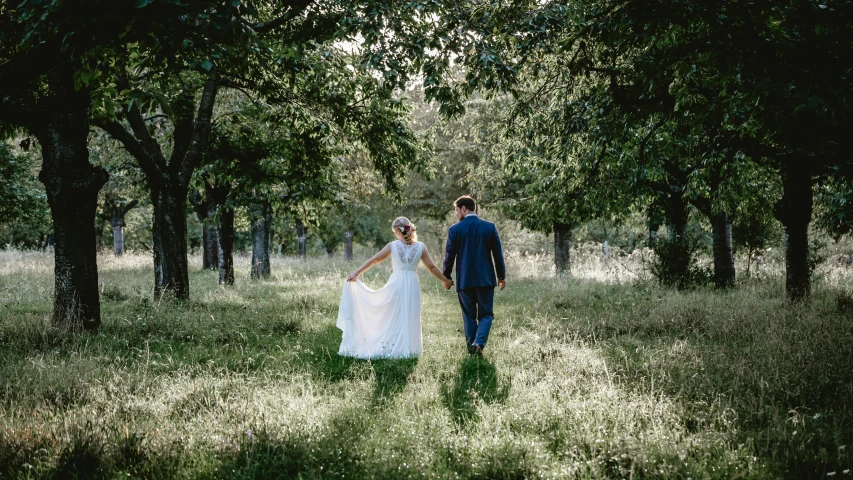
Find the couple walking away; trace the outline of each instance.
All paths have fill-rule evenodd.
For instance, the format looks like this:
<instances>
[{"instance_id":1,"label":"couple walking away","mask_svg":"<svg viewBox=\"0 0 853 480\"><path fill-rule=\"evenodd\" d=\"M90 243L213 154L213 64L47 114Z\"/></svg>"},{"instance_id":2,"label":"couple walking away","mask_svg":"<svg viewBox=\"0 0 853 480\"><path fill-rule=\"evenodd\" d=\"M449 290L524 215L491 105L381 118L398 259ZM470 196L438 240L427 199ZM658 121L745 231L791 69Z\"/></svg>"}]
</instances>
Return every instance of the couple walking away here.
<instances>
[{"instance_id":1,"label":"couple walking away","mask_svg":"<svg viewBox=\"0 0 853 480\"><path fill-rule=\"evenodd\" d=\"M500 240L495 224L476 217L476 202L469 196L461 196L454 203L456 217L460 221L449 229L442 271L434 264L424 244L417 241L416 228L406 217L398 217L391 225L397 240L388 244L349 276L344 286L336 325L343 333L339 355L361 358L404 358L418 356L422 351L421 297L417 268L420 261L449 290L455 283L449 278L456 262L456 288L462 312L464 332L469 354L482 356L493 320L493 303L495 286L503 290L506 285L506 269ZM370 289L359 280L359 276L388 257L392 259L393 272L385 285L377 290Z\"/></svg>"}]
</instances>

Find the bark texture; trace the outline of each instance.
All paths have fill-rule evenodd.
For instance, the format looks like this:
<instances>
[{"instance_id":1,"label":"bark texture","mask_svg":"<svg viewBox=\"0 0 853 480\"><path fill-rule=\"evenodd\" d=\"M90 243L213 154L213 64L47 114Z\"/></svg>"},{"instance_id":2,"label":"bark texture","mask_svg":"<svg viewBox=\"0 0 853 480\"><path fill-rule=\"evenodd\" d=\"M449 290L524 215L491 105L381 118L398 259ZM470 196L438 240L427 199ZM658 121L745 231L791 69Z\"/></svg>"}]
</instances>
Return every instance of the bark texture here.
<instances>
[{"instance_id":1,"label":"bark texture","mask_svg":"<svg viewBox=\"0 0 853 480\"><path fill-rule=\"evenodd\" d=\"M555 264L557 274L571 274L570 250L572 237L572 225L565 223L557 223L553 224L554 236Z\"/></svg>"},{"instance_id":2,"label":"bark texture","mask_svg":"<svg viewBox=\"0 0 853 480\"><path fill-rule=\"evenodd\" d=\"M783 196L774 209L774 213L778 220L784 225L786 234L786 295L792 301L800 301L810 298L811 272L809 259L808 228L811 221L813 205L813 180L811 170L806 160L791 160L783 165L782 174Z\"/></svg>"},{"instance_id":3,"label":"bark texture","mask_svg":"<svg viewBox=\"0 0 853 480\"><path fill-rule=\"evenodd\" d=\"M716 206L712 199L721 199L720 186L722 182L723 164L719 163L710 166L709 177L710 197L699 195L693 196L690 201L697 209L709 219L712 227L712 238L713 260L714 267L713 280L716 288L728 288L735 285L736 275L732 243L732 224L731 219L725 211L719 211L720 204L725 202L718 202Z\"/></svg>"},{"instance_id":4,"label":"bark texture","mask_svg":"<svg viewBox=\"0 0 853 480\"><path fill-rule=\"evenodd\" d=\"M348 262L353 261L353 250L354 230L352 227L348 227L344 235L344 260Z\"/></svg>"},{"instance_id":5,"label":"bark texture","mask_svg":"<svg viewBox=\"0 0 853 480\"><path fill-rule=\"evenodd\" d=\"M218 270L219 233L217 227L211 225L203 224L202 230L203 242L203 269L208 270Z\"/></svg>"},{"instance_id":6,"label":"bark texture","mask_svg":"<svg viewBox=\"0 0 853 480\"><path fill-rule=\"evenodd\" d=\"M194 111L197 91L190 87L174 96L170 103L172 113L170 117L174 125L174 140L170 157L166 158L160 145L153 135L144 117L136 104L132 103L122 113L126 124L118 121L100 122L99 126L124 145L128 152L136 159L150 186L153 211L153 241L155 276L154 292L156 300L167 292L173 293L175 298L183 300L189 299L186 229L186 205L190 178L200 161L202 152L208 144L213 107L218 90L218 77L215 72L210 72L204 84L196 112ZM127 75L118 77L121 89L129 89L133 86Z\"/></svg>"},{"instance_id":7,"label":"bark texture","mask_svg":"<svg viewBox=\"0 0 853 480\"><path fill-rule=\"evenodd\" d=\"M219 253L218 257L219 263L219 284L229 286L234 284L235 280L234 275L233 249L234 245L234 211L223 209L220 212L219 235Z\"/></svg>"},{"instance_id":8,"label":"bark texture","mask_svg":"<svg viewBox=\"0 0 853 480\"><path fill-rule=\"evenodd\" d=\"M169 292L178 299L189 299L189 288L186 231L186 188L176 187L170 188L162 184L158 187L152 187L151 197L153 208L153 219L152 226L155 278L154 289L155 300Z\"/></svg>"},{"instance_id":9,"label":"bark texture","mask_svg":"<svg viewBox=\"0 0 853 480\"><path fill-rule=\"evenodd\" d=\"M686 229L688 221L688 204L681 192L673 192L669 197L665 206L665 212L668 231L668 243L666 254L668 258L664 259L666 266L666 276L662 280L667 284L682 288L686 287L690 281L690 272L691 254L686 233Z\"/></svg>"},{"instance_id":10,"label":"bark texture","mask_svg":"<svg viewBox=\"0 0 853 480\"><path fill-rule=\"evenodd\" d=\"M219 234L216 225L212 222L216 209L208 195L202 195L198 192L193 192L190 196L190 201L202 226L202 258L204 270L218 270L218 242Z\"/></svg>"},{"instance_id":11,"label":"bark texture","mask_svg":"<svg viewBox=\"0 0 853 480\"><path fill-rule=\"evenodd\" d=\"M732 223L730 218L724 214L711 215L714 271L714 283L717 288L728 288L734 286L736 277L732 244Z\"/></svg>"},{"instance_id":12,"label":"bark texture","mask_svg":"<svg viewBox=\"0 0 853 480\"><path fill-rule=\"evenodd\" d=\"M270 251L272 215L272 210L269 202L263 201L257 204L254 211L254 219L251 226L252 244L252 262L251 277L256 279L261 278L265 279L269 278L271 272L270 261Z\"/></svg>"},{"instance_id":13,"label":"bark texture","mask_svg":"<svg viewBox=\"0 0 853 480\"><path fill-rule=\"evenodd\" d=\"M302 220L297 220L296 224L298 241L298 255L300 259L306 259L307 251L307 230Z\"/></svg>"},{"instance_id":14,"label":"bark texture","mask_svg":"<svg viewBox=\"0 0 853 480\"><path fill-rule=\"evenodd\" d=\"M137 205L138 201L134 200L125 205L122 205L116 201L113 205L110 220L113 231L113 240L114 256L122 256L125 250L124 245L124 237L125 217L127 213Z\"/></svg>"},{"instance_id":15,"label":"bark texture","mask_svg":"<svg viewBox=\"0 0 853 480\"><path fill-rule=\"evenodd\" d=\"M98 253L102 252L104 244L104 236L103 232L104 226L101 222L97 222L95 229L95 236L96 250Z\"/></svg>"},{"instance_id":16,"label":"bark texture","mask_svg":"<svg viewBox=\"0 0 853 480\"><path fill-rule=\"evenodd\" d=\"M94 330L100 326L100 310L96 256L95 222L98 192L108 179L106 171L90 164L87 145L89 129L89 92L75 90L72 72L63 69L49 78L48 86L55 100L39 116L38 123L30 124L30 130L38 139L42 149L43 163L39 178L45 187L54 227L55 279L53 323L64 328Z\"/></svg>"}]
</instances>

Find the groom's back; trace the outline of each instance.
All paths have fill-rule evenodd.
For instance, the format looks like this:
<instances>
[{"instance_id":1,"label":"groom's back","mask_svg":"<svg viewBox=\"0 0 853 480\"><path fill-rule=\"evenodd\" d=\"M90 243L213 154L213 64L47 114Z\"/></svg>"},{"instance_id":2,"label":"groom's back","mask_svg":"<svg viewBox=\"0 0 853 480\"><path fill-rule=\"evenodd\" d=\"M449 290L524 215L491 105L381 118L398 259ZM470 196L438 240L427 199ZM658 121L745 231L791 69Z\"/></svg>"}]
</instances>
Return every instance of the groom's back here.
<instances>
[{"instance_id":1,"label":"groom's back","mask_svg":"<svg viewBox=\"0 0 853 480\"><path fill-rule=\"evenodd\" d=\"M461 289L476 287L493 287L497 286L496 267L502 279L505 269L500 241L497 230L494 224L476 217L466 217L450 229L448 240L448 254L455 253L457 268L457 288ZM449 267L444 274L449 275Z\"/></svg>"}]
</instances>

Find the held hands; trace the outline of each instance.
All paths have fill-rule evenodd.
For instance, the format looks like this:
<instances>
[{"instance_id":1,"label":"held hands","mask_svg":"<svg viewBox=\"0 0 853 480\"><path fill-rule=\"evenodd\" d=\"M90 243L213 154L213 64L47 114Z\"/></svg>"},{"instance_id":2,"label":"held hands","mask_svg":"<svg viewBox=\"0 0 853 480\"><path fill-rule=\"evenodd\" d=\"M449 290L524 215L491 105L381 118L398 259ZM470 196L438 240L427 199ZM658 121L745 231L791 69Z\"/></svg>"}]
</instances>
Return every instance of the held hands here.
<instances>
[{"instance_id":1,"label":"held hands","mask_svg":"<svg viewBox=\"0 0 853 480\"><path fill-rule=\"evenodd\" d=\"M504 279L500 279L502 280L498 280L498 286L500 291L502 291L506 286L506 280Z\"/></svg>"},{"instance_id":2,"label":"held hands","mask_svg":"<svg viewBox=\"0 0 853 480\"><path fill-rule=\"evenodd\" d=\"M358 272L353 272L347 277L346 281L349 282L354 282L357 280L359 275Z\"/></svg>"},{"instance_id":3,"label":"held hands","mask_svg":"<svg viewBox=\"0 0 853 480\"><path fill-rule=\"evenodd\" d=\"M442 282L443 285L446 290L450 290L450 289L454 284L453 280L449 279L446 279L448 280Z\"/></svg>"}]
</instances>

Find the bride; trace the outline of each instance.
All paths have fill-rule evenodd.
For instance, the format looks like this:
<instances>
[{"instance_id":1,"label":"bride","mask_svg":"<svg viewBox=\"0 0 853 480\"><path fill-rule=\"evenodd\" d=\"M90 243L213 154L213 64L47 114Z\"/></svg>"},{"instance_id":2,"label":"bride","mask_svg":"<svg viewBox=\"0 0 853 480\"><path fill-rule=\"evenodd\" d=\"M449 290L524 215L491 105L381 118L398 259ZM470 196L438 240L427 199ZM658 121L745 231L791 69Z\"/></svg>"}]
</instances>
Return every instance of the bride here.
<instances>
[{"instance_id":1,"label":"bride","mask_svg":"<svg viewBox=\"0 0 853 480\"><path fill-rule=\"evenodd\" d=\"M417 241L415 226L406 217L399 217L392 222L392 229L397 240L388 244L348 277L343 289L336 326L344 332L338 355L362 358L405 358L419 355L422 349L421 308L420 286L417 271L418 264L421 260L432 275L442 282L446 289L450 288L453 284L432 261L424 244ZM360 275L391 256L393 272L385 285L377 290L370 289L358 279Z\"/></svg>"}]
</instances>

